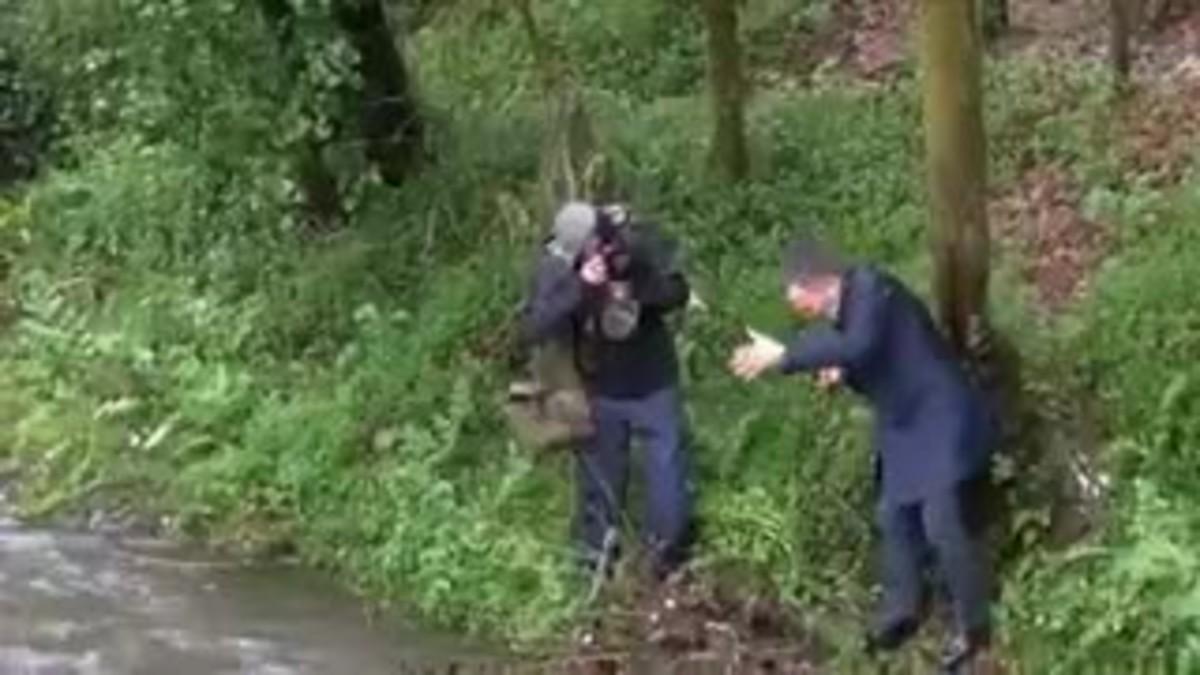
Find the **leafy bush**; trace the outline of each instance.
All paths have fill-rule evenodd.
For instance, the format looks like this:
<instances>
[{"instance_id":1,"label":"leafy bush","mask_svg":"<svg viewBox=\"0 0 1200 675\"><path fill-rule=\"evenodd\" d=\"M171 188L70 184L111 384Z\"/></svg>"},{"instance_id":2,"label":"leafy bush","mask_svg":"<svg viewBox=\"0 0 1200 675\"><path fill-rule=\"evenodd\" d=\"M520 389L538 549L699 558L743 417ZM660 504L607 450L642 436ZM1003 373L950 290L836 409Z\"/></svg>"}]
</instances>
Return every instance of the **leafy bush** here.
<instances>
[{"instance_id":1,"label":"leafy bush","mask_svg":"<svg viewBox=\"0 0 1200 675\"><path fill-rule=\"evenodd\" d=\"M1098 387L1108 416L1107 442L1100 460L1111 485L1107 527L1097 536L1061 553L1038 556L1006 605L1013 617L1020 648L1049 672L1072 672L1101 658L1132 670L1174 667L1200 659L1200 643L1194 638L1200 625L1200 522L1194 504L1200 429L1196 424L1196 321L1189 299L1198 292L1189 251L1197 244L1189 229L1162 228L1131 239L1112 261L1080 318L1084 325L1073 337L1071 351L1081 357ZM1189 186L1162 217L1168 222L1190 222L1200 210Z\"/></svg>"},{"instance_id":2,"label":"leafy bush","mask_svg":"<svg viewBox=\"0 0 1200 675\"><path fill-rule=\"evenodd\" d=\"M17 411L18 454L36 478L25 485L26 503L45 510L110 484L135 486L127 495L156 495L140 504L170 515L179 531L256 551L288 546L378 597L399 600L448 625L537 638L577 611L581 591L567 572L568 467L562 461L537 462L509 444L493 405L505 365L488 354L503 353L532 238L539 233L521 205L533 175L526 114L502 124L463 112L438 143L444 159L412 185L392 194L367 185L358 197L355 229L328 240L307 241L280 224L287 207L277 178L222 183L222 167L178 144L120 140L94 149L77 169L56 171L26 195L17 228L31 241L12 277L25 315L5 345L21 390L40 397L37 407ZM699 176L666 180L694 149L683 109L629 108L627 126L604 124L621 184L688 242L696 283L715 310L688 318L680 341L686 357L706 538L704 557L714 568L765 574L795 603L863 596L867 451L846 404L823 402L794 382L743 389L722 371L728 348L745 321L777 330L786 326L776 282L776 244L803 213L819 214L823 229L865 253L884 249L864 215L835 218L855 201L877 215L905 208L915 184L908 180L895 189L848 193L841 186L871 172L905 176L904 110L866 98L795 99L799 114L782 104L759 113L776 138L779 179L717 193ZM847 139L843 153L816 155L798 149L832 133ZM855 141L863 123L881 130L873 141Z\"/></svg>"},{"instance_id":3,"label":"leafy bush","mask_svg":"<svg viewBox=\"0 0 1200 675\"><path fill-rule=\"evenodd\" d=\"M567 457L536 458L513 446L494 403L508 374L513 318L530 252L545 228L533 214L542 117L526 33L514 15L488 3L457 3L438 10L410 44L435 158L402 188L384 188L337 146L329 150L352 219L339 233L314 233L296 222L289 147L342 114L335 104L351 63L320 2L297 4L307 59L298 74L281 63L251 4L92 0L21 4L18 52L24 73L61 97L71 153L23 194L0 205L0 250L5 256L8 331L0 342L0 450L23 467L22 504L37 514L98 497L166 515L181 533L253 551L292 550L377 599L398 602L447 625L528 640L553 634L580 611L581 586L569 571L566 526L571 500ZM694 3L543 1L534 8L583 74L587 103L621 194L685 240L691 279L708 308L688 312L679 334L703 521L702 569L758 582L799 607L856 611L868 599L869 459L862 410L791 380L744 386L725 374L725 359L746 325L779 332L791 327L778 296L778 246L798 230L813 229L857 256L881 261L911 280L927 278L916 91L909 77L889 91L758 92L749 115L756 164L753 179L738 187L714 185L699 171L708 133L700 21ZM990 69L989 134L1001 181L1033 162L1063 162L1092 185L1088 206L1112 215L1121 247L1086 307L1062 323L1033 328L1016 283L1001 275L995 294L1000 322L1015 333L1033 372L1030 390L1087 394L1063 372L1095 383L1111 420L1103 463L1114 475L1110 527L1084 549L1028 557L1011 579L1005 605L1018 648L1053 654L1065 671L1099 654L1146 656L1168 645L1195 654L1198 529L1194 509L1196 376L1190 229L1200 209L1186 194L1177 202L1116 182L1098 74L1088 68L1065 73L1018 61ZM771 27L813 21L825 3L784 4L753 1L745 30L764 39L758 58L781 46Z\"/></svg>"}]
</instances>

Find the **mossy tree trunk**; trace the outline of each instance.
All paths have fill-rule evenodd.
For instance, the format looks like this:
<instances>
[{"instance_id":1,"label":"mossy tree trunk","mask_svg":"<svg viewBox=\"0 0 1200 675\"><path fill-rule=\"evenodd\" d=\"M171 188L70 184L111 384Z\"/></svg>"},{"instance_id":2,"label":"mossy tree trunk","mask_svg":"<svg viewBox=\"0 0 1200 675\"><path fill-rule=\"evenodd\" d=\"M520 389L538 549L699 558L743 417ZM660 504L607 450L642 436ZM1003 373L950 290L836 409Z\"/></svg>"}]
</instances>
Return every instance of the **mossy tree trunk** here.
<instances>
[{"instance_id":1,"label":"mossy tree trunk","mask_svg":"<svg viewBox=\"0 0 1200 675\"><path fill-rule=\"evenodd\" d=\"M582 92L566 54L552 32L545 30L536 18L531 0L517 0L515 7L527 33L542 87L545 112L544 134L541 151L540 182L542 194L539 222L546 222L563 202L575 199L602 199L611 197L607 177L601 173L601 161L591 120L584 102Z\"/></svg>"},{"instance_id":2,"label":"mossy tree trunk","mask_svg":"<svg viewBox=\"0 0 1200 675\"><path fill-rule=\"evenodd\" d=\"M981 0L982 6L982 24L985 41L991 42L1000 37L1007 32L1010 26L1010 13L1009 0Z\"/></svg>"},{"instance_id":3,"label":"mossy tree trunk","mask_svg":"<svg viewBox=\"0 0 1200 675\"><path fill-rule=\"evenodd\" d=\"M987 329L986 306L989 270L989 235L986 214L986 148L982 112L981 30L976 18L976 0L920 0L919 30L927 177L932 226L932 245L935 264L935 292L939 316L955 348L964 356L971 356L971 346L976 335Z\"/></svg>"},{"instance_id":4,"label":"mossy tree trunk","mask_svg":"<svg viewBox=\"0 0 1200 675\"><path fill-rule=\"evenodd\" d=\"M738 34L738 0L702 0L707 30L708 69L713 109L714 125L709 157L710 166L725 179L732 182L743 180L749 172L749 162L745 123L746 83L742 65L742 51Z\"/></svg>"},{"instance_id":5,"label":"mossy tree trunk","mask_svg":"<svg viewBox=\"0 0 1200 675\"><path fill-rule=\"evenodd\" d=\"M298 141L293 151L296 179L303 202L304 219L315 229L326 231L337 229L344 221L344 208L337 179L324 157L326 142L310 132ZM286 76L293 87L299 82L304 65L304 58L297 47L295 37L296 12L289 0L258 0L259 11L267 26L274 36Z\"/></svg>"},{"instance_id":6,"label":"mossy tree trunk","mask_svg":"<svg viewBox=\"0 0 1200 675\"><path fill-rule=\"evenodd\" d=\"M422 151L424 127L402 53L398 47L382 0L334 0L332 7L335 22L348 36L358 55L358 71L361 78L360 125L365 138L367 158L377 167L384 181L391 185L400 185L415 168Z\"/></svg>"},{"instance_id":7,"label":"mossy tree trunk","mask_svg":"<svg viewBox=\"0 0 1200 675\"><path fill-rule=\"evenodd\" d=\"M1129 90L1132 54L1132 36L1135 11L1131 0L1109 0L1109 55L1116 93L1120 95Z\"/></svg>"}]
</instances>

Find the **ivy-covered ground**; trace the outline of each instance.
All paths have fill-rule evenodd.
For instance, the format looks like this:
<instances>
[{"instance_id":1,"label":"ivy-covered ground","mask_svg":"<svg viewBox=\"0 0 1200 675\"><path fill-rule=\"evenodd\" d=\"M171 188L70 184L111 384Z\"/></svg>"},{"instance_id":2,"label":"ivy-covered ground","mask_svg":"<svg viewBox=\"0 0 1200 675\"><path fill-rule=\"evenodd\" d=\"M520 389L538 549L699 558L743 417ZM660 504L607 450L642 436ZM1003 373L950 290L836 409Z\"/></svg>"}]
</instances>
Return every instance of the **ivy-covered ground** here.
<instances>
[{"instance_id":1,"label":"ivy-covered ground","mask_svg":"<svg viewBox=\"0 0 1200 675\"><path fill-rule=\"evenodd\" d=\"M532 648L590 632L601 642L654 632L642 624L656 602L618 585L601 605L587 605L587 580L571 576L566 539L571 487L566 456L536 456L512 442L497 405L511 371L512 323L530 252L544 230L536 205L542 103L524 26L498 3L451 3L428 10L406 46L428 130L429 161L400 187L386 186L365 167L353 138L329 151L350 215L338 230L314 231L297 215L289 142L343 114L332 101L348 74L346 49L319 2L296 3L305 77L286 78L253 2L169 3L147 0L7 3L0 8L22 28L0 35L0 110L21 141L0 133L0 148L15 160L0 202L5 328L0 344L0 456L19 476L19 501L29 517L99 512L246 553L299 555L381 604L396 604L430 622ZM1022 395L1004 465L1009 510L996 536L1002 559L1001 658L1025 672L1081 672L1088 663L1200 658L1200 482L1195 258L1200 214L1198 17L1180 17L1141 39L1134 96L1114 101L1103 59L1102 8L1076 3L1053 21L1037 3L1014 3L1014 28L987 60L986 97L995 252L992 303L997 323L1022 356ZM716 185L700 172L707 135L702 22L691 4L667 0L543 1L534 4L579 71L589 111L622 193L685 240L693 282L709 309L691 312L680 335L704 522L696 584L674 598L691 610L670 627L685 647L708 647L725 625L743 637L779 628L829 665L851 652L873 595L865 411L795 380L743 387L723 366L745 323L779 331L787 326L775 275L778 246L800 223L815 224L852 254L889 264L922 291L929 286L916 82L900 28L906 14L883 3L748 1L742 30L755 87L750 116L755 175L741 187Z\"/></svg>"}]
</instances>

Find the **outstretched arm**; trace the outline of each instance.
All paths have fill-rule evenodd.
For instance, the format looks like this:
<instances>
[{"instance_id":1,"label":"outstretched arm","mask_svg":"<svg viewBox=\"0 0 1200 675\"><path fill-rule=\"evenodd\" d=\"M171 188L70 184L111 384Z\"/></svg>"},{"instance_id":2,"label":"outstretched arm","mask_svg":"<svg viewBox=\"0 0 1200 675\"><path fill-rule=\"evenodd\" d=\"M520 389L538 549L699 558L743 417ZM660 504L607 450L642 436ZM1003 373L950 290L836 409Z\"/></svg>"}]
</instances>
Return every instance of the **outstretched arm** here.
<instances>
[{"instance_id":1,"label":"outstretched arm","mask_svg":"<svg viewBox=\"0 0 1200 675\"><path fill-rule=\"evenodd\" d=\"M779 365L779 371L785 374L829 368L845 368L861 361L873 351L878 344L883 332L883 321L888 303L889 290L872 274L860 275L852 302L848 304L841 331L829 326L816 327L801 333L788 345Z\"/></svg>"},{"instance_id":2,"label":"outstretched arm","mask_svg":"<svg viewBox=\"0 0 1200 675\"><path fill-rule=\"evenodd\" d=\"M852 301L847 306L842 329L825 326L804 331L788 345L753 330L749 331L751 342L736 349L729 365L736 375L748 380L756 378L764 372L772 370L787 374L805 371L821 371L821 384L830 385L840 381L844 369L861 361L875 349L881 339L890 290L879 282L878 278L871 274L859 276Z\"/></svg>"}]
</instances>

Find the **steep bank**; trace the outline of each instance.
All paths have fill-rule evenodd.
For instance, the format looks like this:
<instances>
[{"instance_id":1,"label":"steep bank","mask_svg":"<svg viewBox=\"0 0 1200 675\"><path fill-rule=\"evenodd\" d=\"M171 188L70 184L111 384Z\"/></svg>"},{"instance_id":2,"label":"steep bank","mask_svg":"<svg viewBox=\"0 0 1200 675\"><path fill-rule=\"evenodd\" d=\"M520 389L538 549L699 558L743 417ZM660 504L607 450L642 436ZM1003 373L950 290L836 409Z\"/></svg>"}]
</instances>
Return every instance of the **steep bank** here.
<instances>
[{"instance_id":1,"label":"steep bank","mask_svg":"<svg viewBox=\"0 0 1200 675\"><path fill-rule=\"evenodd\" d=\"M641 601L636 594L600 608L584 606L588 581L570 576L565 539L571 488L566 457L537 457L511 444L495 402L509 374L509 337L528 252L543 229L535 202L541 104L530 90L521 34L507 18L435 22L418 40L436 161L400 190L366 177L349 178L353 219L341 232L313 232L296 215L289 159L272 145L276 100L258 91L257 56L212 41L226 74L200 78L189 104L173 108L156 94L178 71L112 67L139 96L125 110L135 121L87 117L60 162L0 204L9 324L0 345L0 448L21 468L23 510L36 515L97 503L108 512L148 513L173 533L240 550L293 555L333 573L367 597L404 606L434 622L536 646L562 638L597 614L614 618ZM610 57L593 63L587 97L622 192L686 240L690 273L712 310L690 315L681 333L705 527L699 574L711 589L725 583L806 619L795 632L849 650L871 596L868 466L862 414L843 398L817 396L801 382L741 387L724 374L724 359L745 324L784 328L774 271L778 244L800 222L813 222L855 254L883 261L925 289L924 226L913 81L905 72L869 89L847 76L758 92L750 117L759 163L751 183L734 189L711 185L697 170L706 132L693 35L671 44L656 30L688 32L695 24L621 12L616 2L564 26L591 40L609 20L627 21L650 35L626 62L612 56L609 42L570 44ZM1134 634L1147 651L1183 638L1194 620L1188 599L1195 566L1189 454L1194 324L1190 313L1195 177L1173 167L1167 184L1138 179L1152 171L1111 152L1126 136L1111 111L1103 68L1087 59L1056 61L1035 53L996 60L988 73L989 121L1000 234L1014 245L996 259L995 313L1025 357L1029 404L1048 428L1075 439L1071 404L1084 392L1101 395L1092 450L1107 481L1102 519L1063 555L1042 548L1054 521L1047 502L1058 474L1037 481L1025 464L1010 465L1017 479L1003 612L1014 653L1033 645L1081 659L1116 649ZM1065 281L1041 275L1064 252L1081 260ZM147 29L145 53L172 52L176 35ZM94 82L81 74L62 89L92 103ZM1030 286L1047 279L1054 304L1047 312ZM610 621L615 639L639 630L630 622ZM1104 247L1092 247L1091 225L1103 225ZM1064 440L1030 443L1033 458ZM200 12L224 32L232 19Z\"/></svg>"}]
</instances>

